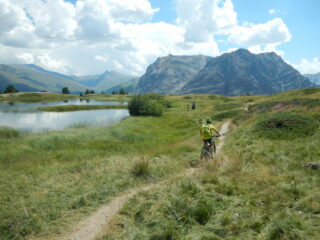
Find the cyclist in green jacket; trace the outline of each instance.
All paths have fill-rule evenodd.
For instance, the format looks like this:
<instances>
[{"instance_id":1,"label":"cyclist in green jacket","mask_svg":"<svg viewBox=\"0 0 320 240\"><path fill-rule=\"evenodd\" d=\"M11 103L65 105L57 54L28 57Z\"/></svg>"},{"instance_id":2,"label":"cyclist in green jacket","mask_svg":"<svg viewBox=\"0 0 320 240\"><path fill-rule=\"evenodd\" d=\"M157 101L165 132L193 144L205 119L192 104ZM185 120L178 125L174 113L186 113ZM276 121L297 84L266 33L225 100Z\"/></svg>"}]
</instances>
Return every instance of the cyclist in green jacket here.
<instances>
[{"instance_id":1,"label":"cyclist in green jacket","mask_svg":"<svg viewBox=\"0 0 320 240\"><path fill-rule=\"evenodd\" d=\"M200 129L200 131L201 139L205 142L209 142L210 146L213 147L214 153L216 152L216 148L213 137L215 132L217 135L217 137L220 137L221 135L217 129L212 124L212 123L211 119L207 119L205 124L202 125Z\"/></svg>"}]
</instances>

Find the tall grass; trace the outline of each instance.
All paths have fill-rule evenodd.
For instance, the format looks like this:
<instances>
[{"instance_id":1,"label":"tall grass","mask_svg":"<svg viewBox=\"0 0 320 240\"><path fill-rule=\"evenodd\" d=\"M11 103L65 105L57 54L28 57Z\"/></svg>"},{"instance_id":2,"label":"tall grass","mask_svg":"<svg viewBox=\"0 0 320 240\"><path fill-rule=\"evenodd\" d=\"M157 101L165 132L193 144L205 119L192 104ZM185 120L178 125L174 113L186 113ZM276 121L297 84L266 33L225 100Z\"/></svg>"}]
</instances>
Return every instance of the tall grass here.
<instances>
[{"instance_id":1,"label":"tall grass","mask_svg":"<svg viewBox=\"0 0 320 240\"><path fill-rule=\"evenodd\" d=\"M0 199L1 204L0 217L0 239L26 239L32 236L46 236L56 234L64 230L68 226L125 190L143 183L154 182L182 169L188 167L190 159L195 156L179 153L185 146L184 141L195 134L197 127L193 120L193 116L189 116L184 113L176 114L169 113L160 118L154 117L142 117L128 118L116 125L107 127L92 127L80 126L61 131L22 135L12 138L5 137L0 139ZM144 157L150 160L146 169L145 165L137 166L136 160Z\"/></svg>"}]
</instances>

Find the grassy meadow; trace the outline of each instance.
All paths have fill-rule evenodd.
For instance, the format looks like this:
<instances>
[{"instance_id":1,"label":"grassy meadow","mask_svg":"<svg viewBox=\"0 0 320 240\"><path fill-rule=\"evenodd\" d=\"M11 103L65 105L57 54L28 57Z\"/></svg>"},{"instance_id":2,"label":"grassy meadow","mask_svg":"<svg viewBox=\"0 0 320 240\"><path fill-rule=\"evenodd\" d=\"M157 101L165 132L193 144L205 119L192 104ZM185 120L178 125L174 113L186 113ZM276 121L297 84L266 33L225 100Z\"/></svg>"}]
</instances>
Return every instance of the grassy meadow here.
<instances>
[{"instance_id":1,"label":"grassy meadow","mask_svg":"<svg viewBox=\"0 0 320 240\"><path fill-rule=\"evenodd\" d=\"M167 239L200 240L231 239L260 239L264 240L289 239L319 239L320 213L320 193L318 189L320 181L320 172L300 166L310 162L319 162L320 156L320 116L320 89L307 89L287 92L271 96L247 96L225 99L225 103L214 103L212 118L221 121L228 119L232 120L231 131L226 138L221 154L217 157L213 163L209 163L192 176L183 177L168 184L159 189L141 193L130 200L113 220L99 240L142 239L158 240ZM244 105L247 111L242 111L239 105Z\"/></svg>"},{"instance_id":2,"label":"grassy meadow","mask_svg":"<svg viewBox=\"0 0 320 240\"><path fill-rule=\"evenodd\" d=\"M120 239L141 240L168 240L261 239L317 239L320 222L320 194L317 190L320 182L320 172L300 167L309 162L319 162L320 154L320 109L320 90L307 89L286 92L270 96L253 96L227 97L212 95L165 96L173 107L166 109L162 117L129 117L113 126L101 127L76 126L60 131L33 134L21 133L7 127L0 127L0 203L0 239L58 239L81 220L116 196L131 188L157 182L166 182L160 187L137 195L126 203L124 207L105 230L99 240L116 240ZM198 128L201 121L210 116L218 128L224 121L231 121L231 128L221 153L213 162L206 164L192 175L177 175L198 163L201 144ZM105 95L92 95L95 100L114 100L119 96ZM196 111L191 111L191 104L194 100L197 104ZM120 96L124 99L130 96Z\"/></svg>"},{"instance_id":3,"label":"grassy meadow","mask_svg":"<svg viewBox=\"0 0 320 240\"><path fill-rule=\"evenodd\" d=\"M37 93L32 93L23 92L19 93L16 93L0 94L0 101L17 102L48 102L66 100L78 98L78 95L68 94L48 93L49 92Z\"/></svg>"},{"instance_id":4,"label":"grassy meadow","mask_svg":"<svg viewBox=\"0 0 320 240\"><path fill-rule=\"evenodd\" d=\"M113 126L105 127L91 127L79 125L60 131L47 132L35 134L28 134L4 127L0 127L0 166L1 170L0 181L0 200L1 204L0 217L0 239L42 239L60 235L66 232L71 226L120 193L130 188L140 185L159 181L190 166L190 162L198 159L198 140L197 131L200 112L186 111L187 104L190 100L179 96L172 99L173 105L162 117L130 117ZM201 108L206 109L205 103Z\"/></svg>"}]
</instances>

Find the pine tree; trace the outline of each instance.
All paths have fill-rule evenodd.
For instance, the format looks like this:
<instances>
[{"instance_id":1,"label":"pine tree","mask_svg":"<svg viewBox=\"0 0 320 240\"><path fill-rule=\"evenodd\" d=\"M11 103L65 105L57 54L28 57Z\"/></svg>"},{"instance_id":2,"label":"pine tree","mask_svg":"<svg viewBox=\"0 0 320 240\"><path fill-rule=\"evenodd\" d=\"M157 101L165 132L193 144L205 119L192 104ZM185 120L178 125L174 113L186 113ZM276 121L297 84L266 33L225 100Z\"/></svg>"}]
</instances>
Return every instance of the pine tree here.
<instances>
[{"instance_id":1,"label":"pine tree","mask_svg":"<svg viewBox=\"0 0 320 240\"><path fill-rule=\"evenodd\" d=\"M19 91L12 85L8 85L6 89L5 88L4 93L14 93Z\"/></svg>"},{"instance_id":2,"label":"pine tree","mask_svg":"<svg viewBox=\"0 0 320 240\"><path fill-rule=\"evenodd\" d=\"M62 90L62 94L70 94L70 92L68 88L69 87L64 87Z\"/></svg>"}]
</instances>

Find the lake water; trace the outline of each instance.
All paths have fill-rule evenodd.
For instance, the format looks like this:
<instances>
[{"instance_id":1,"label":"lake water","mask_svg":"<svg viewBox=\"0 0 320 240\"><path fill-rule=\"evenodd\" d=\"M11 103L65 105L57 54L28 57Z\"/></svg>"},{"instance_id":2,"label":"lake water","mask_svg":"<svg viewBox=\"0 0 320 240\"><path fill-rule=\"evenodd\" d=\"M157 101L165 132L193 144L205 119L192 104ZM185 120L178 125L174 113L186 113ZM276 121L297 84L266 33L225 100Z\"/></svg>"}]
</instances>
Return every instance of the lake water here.
<instances>
[{"instance_id":1,"label":"lake water","mask_svg":"<svg viewBox=\"0 0 320 240\"><path fill-rule=\"evenodd\" d=\"M104 126L113 124L120 121L129 115L128 110L124 109L96 110L68 112L40 112L36 110L40 107L47 106L70 105L91 105L122 104L118 102L97 101L91 100L89 101L76 99L66 101L43 103L12 103L0 102L0 126L8 126L20 130L33 132L37 132L55 130L60 130L72 126L81 124L88 125L95 125Z\"/></svg>"}]
</instances>

